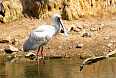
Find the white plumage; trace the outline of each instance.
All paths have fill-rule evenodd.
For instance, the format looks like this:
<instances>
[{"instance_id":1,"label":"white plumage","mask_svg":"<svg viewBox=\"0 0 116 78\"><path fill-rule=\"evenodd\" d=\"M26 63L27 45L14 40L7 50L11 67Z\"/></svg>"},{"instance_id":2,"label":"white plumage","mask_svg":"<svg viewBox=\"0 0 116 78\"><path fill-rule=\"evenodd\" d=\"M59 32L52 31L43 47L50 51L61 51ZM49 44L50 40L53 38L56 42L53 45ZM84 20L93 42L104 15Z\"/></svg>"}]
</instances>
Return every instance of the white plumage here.
<instances>
[{"instance_id":1,"label":"white plumage","mask_svg":"<svg viewBox=\"0 0 116 78\"><path fill-rule=\"evenodd\" d=\"M65 36L69 36L68 35L63 25L61 15L57 14L53 14L55 15L52 15L52 20L54 24L55 25L44 25L40 26L33 31L32 32L30 35L30 36L24 44L23 47L24 51L34 50L38 49L37 56L38 58L39 52L40 47L42 47L42 51L41 52L44 63L45 63L43 55L43 46L46 45L47 45L47 44L53 36L54 36L59 33L61 29L60 25L61 23L62 28L63 26Z\"/></svg>"}]
</instances>

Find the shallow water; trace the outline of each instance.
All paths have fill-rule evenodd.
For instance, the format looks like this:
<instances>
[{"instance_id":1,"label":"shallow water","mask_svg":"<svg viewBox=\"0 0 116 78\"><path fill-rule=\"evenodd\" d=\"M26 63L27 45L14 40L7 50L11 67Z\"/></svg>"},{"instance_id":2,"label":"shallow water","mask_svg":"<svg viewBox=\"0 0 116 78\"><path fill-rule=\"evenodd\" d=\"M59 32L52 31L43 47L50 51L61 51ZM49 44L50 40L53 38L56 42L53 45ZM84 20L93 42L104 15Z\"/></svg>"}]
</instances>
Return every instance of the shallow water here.
<instances>
[{"instance_id":1,"label":"shallow water","mask_svg":"<svg viewBox=\"0 0 116 78\"><path fill-rule=\"evenodd\" d=\"M110 57L112 58L102 60L97 62L90 65L84 65L83 69L84 70L80 71L80 66L83 60L77 58L65 59L66 58L60 59L47 59L45 60L46 64L44 65L42 60L39 61L39 66L37 66L37 62L36 60L34 61L29 61L28 59L24 58L16 58L12 60L8 61L9 60L5 61L2 61L1 59L0 64L0 78L115 78L116 74L115 71L116 73L116 57Z\"/></svg>"}]
</instances>

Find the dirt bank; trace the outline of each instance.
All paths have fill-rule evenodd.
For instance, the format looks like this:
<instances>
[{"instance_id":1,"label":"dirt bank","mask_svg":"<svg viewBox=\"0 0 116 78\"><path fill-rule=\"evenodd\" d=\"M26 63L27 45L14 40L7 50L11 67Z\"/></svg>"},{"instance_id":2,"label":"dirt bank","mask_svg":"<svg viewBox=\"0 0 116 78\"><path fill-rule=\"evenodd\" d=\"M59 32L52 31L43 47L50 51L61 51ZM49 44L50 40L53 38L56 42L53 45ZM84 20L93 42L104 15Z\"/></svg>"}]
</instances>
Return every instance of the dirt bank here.
<instances>
[{"instance_id":1,"label":"dirt bank","mask_svg":"<svg viewBox=\"0 0 116 78\"><path fill-rule=\"evenodd\" d=\"M98 56L99 55L104 55L110 52L115 49L116 43L116 17L115 15L104 18L91 18L89 19L85 18L81 18L77 20L69 21L63 20L64 25L68 30L71 29L71 31L68 31L68 37L65 37L63 33L60 33L53 37L47 45L47 46L44 47L44 56L65 56L65 54L72 56L81 55L87 55L89 56L94 55ZM24 56L26 54L21 50L24 43L27 39L28 38L30 33L36 28L41 25L49 24L53 24L51 20L51 18L43 19L38 19L31 17L24 17L17 20L13 21L9 23L4 24L0 24L0 39L9 39L9 43L0 43L0 49L6 49L4 48L8 45L11 45L17 48L18 48L18 52L17 52L13 55L20 55ZM17 44L12 44L13 39L18 39ZM76 45L80 44L81 43L84 45L80 48ZM89 33L83 37L83 33L84 35L87 31ZM4 51L0 53L2 56L4 53ZM35 53L38 51L32 51ZM9 53L5 53L8 55L10 54ZM10 53L11 56L13 54L11 53ZM76 28L72 27L75 26ZM69 27L70 25L70 29ZM32 52L31 50L30 52Z\"/></svg>"}]
</instances>

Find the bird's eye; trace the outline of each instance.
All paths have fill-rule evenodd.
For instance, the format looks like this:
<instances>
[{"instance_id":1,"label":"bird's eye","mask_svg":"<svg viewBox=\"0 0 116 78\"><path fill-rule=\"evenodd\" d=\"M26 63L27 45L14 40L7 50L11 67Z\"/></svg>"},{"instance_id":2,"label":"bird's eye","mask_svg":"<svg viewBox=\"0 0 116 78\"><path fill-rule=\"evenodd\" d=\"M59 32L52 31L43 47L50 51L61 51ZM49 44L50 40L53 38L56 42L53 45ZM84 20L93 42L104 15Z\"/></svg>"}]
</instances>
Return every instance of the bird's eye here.
<instances>
[{"instance_id":1,"label":"bird's eye","mask_svg":"<svg viewBox=\"0 0 116 78\"><path fill-rule=\"evenodd\" d=\"M62 17L58 17L59 22L60 20L61 18L62 20Z\"/></svg>"}]
</instances>

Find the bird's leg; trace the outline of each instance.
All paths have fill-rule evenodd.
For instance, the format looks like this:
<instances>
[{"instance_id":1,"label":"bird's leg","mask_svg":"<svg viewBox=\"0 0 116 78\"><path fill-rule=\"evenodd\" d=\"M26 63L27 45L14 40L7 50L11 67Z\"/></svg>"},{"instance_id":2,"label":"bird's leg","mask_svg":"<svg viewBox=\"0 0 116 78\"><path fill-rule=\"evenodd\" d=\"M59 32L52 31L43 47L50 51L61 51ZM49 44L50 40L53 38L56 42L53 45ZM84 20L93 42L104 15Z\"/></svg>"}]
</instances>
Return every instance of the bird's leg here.
<instances>
[{"instance_id":1,"label":"bird's leg","mask_svg":"<svg viewBox=\"0 0 116 78\"><path fill-rule=\"evenodd\" d=\"M39 53L40 47L38 48L37 57L37 65L38 63L39 59L38 61Z\"/></svg>"},{"instance_id":2,"label":"bird's leg","mask_svg":"<svg viewBox=\"0 0 116 78\"><path fill-rule=\"evenodd\" d=\"M43 62L45 65L45 62L43 54L43 45L41 51Z\"/></svg>"}]
</instances>

